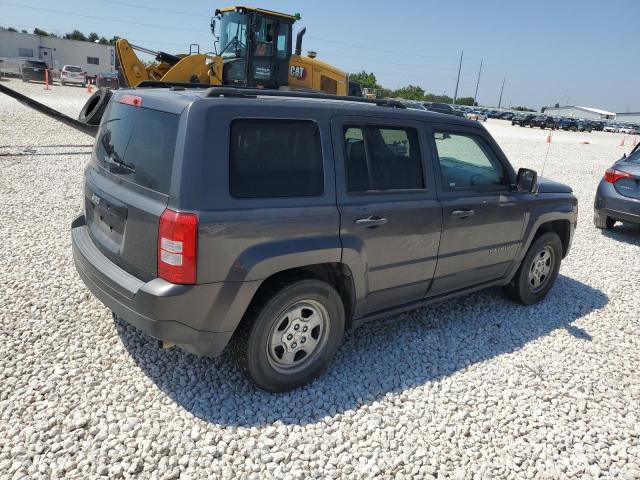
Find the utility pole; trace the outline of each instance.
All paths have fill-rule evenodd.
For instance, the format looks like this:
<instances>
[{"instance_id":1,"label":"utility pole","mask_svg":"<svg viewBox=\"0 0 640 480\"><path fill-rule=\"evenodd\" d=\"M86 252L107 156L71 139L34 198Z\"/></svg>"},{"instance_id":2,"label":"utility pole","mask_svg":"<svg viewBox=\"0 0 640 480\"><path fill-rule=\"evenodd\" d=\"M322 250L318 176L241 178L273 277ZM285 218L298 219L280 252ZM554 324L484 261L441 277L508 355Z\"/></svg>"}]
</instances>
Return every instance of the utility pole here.
<instances>
[{"instance_id":1,"label":"utility pole","mask_svg":"<svg viewBox=\"0 0 640 480\"><path fill-rule=\"evenodd\" d=\"M501 89L500 96L499 100L498 109L501 108L501 105L504 88L505 83L506 79L506 78L507 77L503 78L502 88Z\"/></svg>"},{"instance_id":2,"label":"utility pole","mask_svg":"<svg viewBox=\"0 0 640 480\"><path fill-rule=\"evenodd\" d=\"M458 73L455 91L453 101L454 106L456 104L458 91L460 76L461 72L461 68L463 57L463 51L462 49L460 60Z\"/></svg>"},{"instance_id":3,"label":"utility pole","mask_svg":"<svg viewBox=\"0 0 640 480\"><path fill-rule=\"evenodd\" d=\"M479 85L479 83L482 71L483 63L483 59L481 59L480 69L479 70L476 87L474 97L474 103L479 105L479 103L477 101L477 97Z\"/></svg>"}]
</instances>

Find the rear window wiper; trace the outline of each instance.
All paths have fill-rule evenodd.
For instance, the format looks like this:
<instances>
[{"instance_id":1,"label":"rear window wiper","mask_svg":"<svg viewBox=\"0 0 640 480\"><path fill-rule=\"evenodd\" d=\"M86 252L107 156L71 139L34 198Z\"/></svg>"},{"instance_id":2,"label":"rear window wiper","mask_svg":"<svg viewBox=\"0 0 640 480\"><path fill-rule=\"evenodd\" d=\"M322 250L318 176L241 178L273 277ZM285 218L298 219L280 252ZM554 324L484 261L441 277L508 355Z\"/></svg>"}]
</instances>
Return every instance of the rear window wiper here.
<instances>
[{"instance_id":1,"label":"rear window wiper","mask_svg":"<svg viewBox=\"0 0 640 480\"><path fill-rule=\"evenodd\" d=\"M105 162L118 167L119 168L123 168L130 173L135 173L136 169L135 170L135 165L128 163L124 161L118 156L117 152L113 151L111 155L106 155L104 158Z\"/></svg>"}]
</instances>

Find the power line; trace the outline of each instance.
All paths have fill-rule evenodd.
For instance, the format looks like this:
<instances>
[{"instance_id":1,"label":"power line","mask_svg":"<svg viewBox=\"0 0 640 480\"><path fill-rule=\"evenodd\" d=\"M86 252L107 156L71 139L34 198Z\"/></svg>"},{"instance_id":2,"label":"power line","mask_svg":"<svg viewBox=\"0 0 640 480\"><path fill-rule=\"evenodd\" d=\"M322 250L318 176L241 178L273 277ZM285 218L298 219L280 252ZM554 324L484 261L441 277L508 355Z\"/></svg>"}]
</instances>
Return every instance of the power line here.
<instances>
[{"instance_id":1,"label":"power line","mask_svg":"<svg viewBox=\"0 0 640 480\"><path fill-rule=\"evenodd\" d=\"M152 11L156 11L164 13L168 13L182 15L200 17L205 17L212 14L203 14L192 12L187 12L175 10L165 9L140 5L132 4L128 2L124 2L115 0L94 0L99 2L130 7Z\"/></svg>"},{"instance_id":2,"label":"power line","mask_svg":"<svg viewBox=\"0 0 640 480\"><path fill-rule=\"evenodd\" d=\"M356 48L369 50L370 51L382 52L408 56L420 58L440 60L447 61L458 61L458 58L439 57L416 54L392 50L383 49L343 42L332 40L325 39L311 35L307 35L307 37L317 40L329 43Z\"/></svg>"},{"instance_id":3,"label":"power line","mask_svg":"<svg viewBox=\"0 0 640 480\"><path fill-rule=\"evenodd\" d=\"M98 16L86 15L77 13L37 7L1 2L0 5L9 6L20 8L43 11L46 12L59 14L75 16L79 17L119 23L123 23L141 26L154 27L154 28L175 30L180 31L193 32L193 29L189 29L162 25L152 24L120 19L107 18Z\"/></svg>"}]
</instances>

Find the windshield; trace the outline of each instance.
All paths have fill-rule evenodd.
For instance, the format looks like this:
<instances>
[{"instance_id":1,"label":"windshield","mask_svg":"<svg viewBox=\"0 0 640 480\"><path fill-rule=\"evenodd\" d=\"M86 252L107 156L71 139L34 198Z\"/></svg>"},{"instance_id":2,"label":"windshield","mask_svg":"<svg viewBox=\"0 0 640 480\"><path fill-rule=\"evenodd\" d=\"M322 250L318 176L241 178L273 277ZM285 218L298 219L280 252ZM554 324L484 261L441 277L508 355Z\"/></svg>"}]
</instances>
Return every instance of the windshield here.
<instances>
[{"instance_id":1,"label":"windshield","mask_svg":"<svg viewBox=\"0 0 640 480\"><path fill-rule=\"evenodd\" d=\"M224 58L240 58L246 56L247 34L247 15L239 12L228 12L222 14L221 19L220 45L221 49L221 56Z\"/></svg>"},{"instance_id":2,"label":"windshield","mask_svg":"<svg viewBox=\"0 0 640 480\"><path fill-rule=\"evenodd\" d=\"M72 72L82 72L82 70L80 67L74 66L65 66L64 69L65 71Z\"/></svg>"}]
</instances>

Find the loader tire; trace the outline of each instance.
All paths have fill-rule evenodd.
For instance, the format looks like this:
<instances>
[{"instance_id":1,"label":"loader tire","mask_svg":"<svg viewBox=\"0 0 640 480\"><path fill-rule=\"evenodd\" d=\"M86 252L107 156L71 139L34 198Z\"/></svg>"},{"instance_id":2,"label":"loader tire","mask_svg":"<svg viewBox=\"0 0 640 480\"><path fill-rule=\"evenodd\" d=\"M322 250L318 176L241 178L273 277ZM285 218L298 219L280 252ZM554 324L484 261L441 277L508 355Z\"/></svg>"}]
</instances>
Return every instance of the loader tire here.
<instances>
[{"instance_id":1,"label":"loader tire","mask_svg":"<svg viewBox=\"0 0 640 480\"><path fill-rule=\"evenodd\" d=\"M99 125L103 114L112 96L112 92L110 89L100 88L93 94L89 98L80 112L78 120L89 125Z\"/></svg>"}]
</instances>

